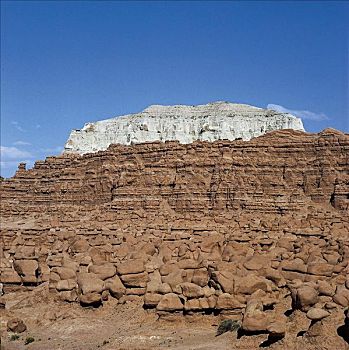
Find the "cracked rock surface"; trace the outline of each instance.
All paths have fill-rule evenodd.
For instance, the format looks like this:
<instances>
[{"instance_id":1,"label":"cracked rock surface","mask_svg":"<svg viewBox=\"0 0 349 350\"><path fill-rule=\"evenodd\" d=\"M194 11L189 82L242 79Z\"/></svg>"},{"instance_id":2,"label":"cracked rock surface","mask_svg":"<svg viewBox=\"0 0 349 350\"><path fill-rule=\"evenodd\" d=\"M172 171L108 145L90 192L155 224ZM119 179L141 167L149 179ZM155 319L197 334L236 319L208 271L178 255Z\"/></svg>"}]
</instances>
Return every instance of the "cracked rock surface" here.
<instances>
[{"instance_id":1,"label":"cracked rock surface","mask_svg":"<svg viewBox=\"0 0 349 350\"><path fill-rule=\"evenodd\" d=\"M80 130L73 130L66 143L64 153L74 153L83 154L107 149L110 144L118 144L129 145L133 143L140 143L158 141L178 141L183 144L191 143L197 140L206 141L225 140L232 140L240 138L246 141L270 131L281 129L291 129L304 131L302 121L293 115L260 108L248 105L224 102L215 102L210 104L194 106L178 105L172 106L152 105L139 113L122 116L95 122L88 123Z\"/></svg>"},{"instance_id":2,"label":"cracked rock surface","mask_svg":"<svg viewBox=\"0 0 349 350\"><path fill-rule=\"evenodd\" d=\"M293 130L277 130L248 141L237 140L208 142L198 141L188 144L157 142L133 145L112 145L105 151L83 155L67 154L37 162L33 169L26 170L23 163L13 178L1 180L1 221L0 278L2 294L0 299L1 331L7 349L35 348L40 349L95 349L103 344L106 349L213 349L251 349L263 346L278 349L348 349L349 263L349 135L333 129L327 129L316 135ZM215 337L217 325L223 319L230 319L241 325L241 329ZM21 319L26 326L19 339L11 341L7 327L15 319ZM25 347L24 342L28 335L40 340Z\"/></svg>"}]
</instances>

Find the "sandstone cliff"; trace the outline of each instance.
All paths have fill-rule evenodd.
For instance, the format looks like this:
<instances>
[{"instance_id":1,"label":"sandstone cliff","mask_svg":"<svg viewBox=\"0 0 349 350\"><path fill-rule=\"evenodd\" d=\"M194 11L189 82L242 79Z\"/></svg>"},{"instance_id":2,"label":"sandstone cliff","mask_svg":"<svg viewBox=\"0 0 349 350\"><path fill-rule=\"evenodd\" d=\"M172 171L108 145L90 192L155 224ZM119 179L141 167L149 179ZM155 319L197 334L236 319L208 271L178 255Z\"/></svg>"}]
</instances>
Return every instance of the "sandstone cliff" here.
<instances>
[{"instance_id":1,"label":"sandstone cliff","mask_svg":"<svg viewBox=\"0 0 349 350\"><path fill-rule=\"evenodd\" d=\"M327 322L338 323L338 317L349 304L349 140L349 135L332 129L327 129L317 135L291 130L271 132L247 142L240 140L233 141L197 142L182 145L178 142L156 142L133 145L111 145L108 150L84 155L64 155L36 163L33 169L26 171L22 165L14 177L1 182L2 238L1 279L5 292L46 282L59 299L69 302L78 302L82 305L99 305L109 298L116 298L121 303L138 300L146 308L153 309L161 315L174 312L193 313L201 312L233 315L242 321L242 329L247 332L265 332L273 336L284 336L286 332L320 332ZM297 312L302 321L289 328L292 312Z\"/></svg>"},{"instance_id":2,"label":"sandstone cliff","mask_svg":"<svg viewBox=\"0 0 349 350\"><path fill-rule=\"evenodd\" d=\"M190 106L181 105L171 106L152 105L140 113L122 116L93 123L88 123L80 130L73 130L65 146L64 153L77 153L82 154L104 150L111 144L124 144L141 143L153 141L172 141L176 140L184 144L191 143L197 140L207 141L222 140L233 140L239 138L247 140L273 130L282 129L292 129L304 131L302 120L290 114L273 111L242 104L237 104L225 102L217 102L206 105Z\"/></svg>"}]
</instances>

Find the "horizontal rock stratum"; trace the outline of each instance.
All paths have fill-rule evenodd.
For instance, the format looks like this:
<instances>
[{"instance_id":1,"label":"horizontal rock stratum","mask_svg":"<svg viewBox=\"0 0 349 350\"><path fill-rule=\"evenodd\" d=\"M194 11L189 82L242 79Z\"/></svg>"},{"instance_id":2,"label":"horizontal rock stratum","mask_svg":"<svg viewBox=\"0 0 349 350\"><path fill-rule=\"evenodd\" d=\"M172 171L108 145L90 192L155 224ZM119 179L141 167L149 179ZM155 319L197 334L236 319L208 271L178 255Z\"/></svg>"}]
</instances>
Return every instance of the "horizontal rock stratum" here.
<instances>
[{"instance_id":1,"label":"horizontal rock stratum","mask_svg":"<svg viewBox=\"0 0 349 350\"><path fill-rule=\"evenodd\" d=\"M345 349L349 323L344 314L349 302L349 135L333 129L327 129L316 135L293 130L276 130L248 141L239 140L197 141L184 145L176 141L110 146L107 150L83 155L65 154L38 162L28 171L22 163L14 178L1 180L1 219L0 280L3 284L5 306L11 308L11 293L46 285L58 308L63 304L78 302L82 306L123 307L119 304L131 303L157 314L160 318L210 314L239 321L245 335L266 334L282 343L272 345L276 349L314 349L326 344L326 349ZM259 348L245 345L239 348Z\"/></svg>"},{"instance_id":2,"label":"horizontal rock stratum","mask_svg":"<svg viewBox=\"0 0 349 350\"><path fill-rule=\"evenodd\" d=\"M264 109L248 105L224 102L216 102L211 104L193 106L179 105L172 106L152 105L139 113L122 116L87 124L80 130L72 130L63 152L84 154L106 149L111 144L120 144L129 145L135 143L140 143L158 141L170 141L177 140L184 145L197 140L206 141L243 139L248 140L270 131L281 129L291 129L304 131L302 120L288 113L282 113L272 110Z\"/></svg>"}]
</instances>

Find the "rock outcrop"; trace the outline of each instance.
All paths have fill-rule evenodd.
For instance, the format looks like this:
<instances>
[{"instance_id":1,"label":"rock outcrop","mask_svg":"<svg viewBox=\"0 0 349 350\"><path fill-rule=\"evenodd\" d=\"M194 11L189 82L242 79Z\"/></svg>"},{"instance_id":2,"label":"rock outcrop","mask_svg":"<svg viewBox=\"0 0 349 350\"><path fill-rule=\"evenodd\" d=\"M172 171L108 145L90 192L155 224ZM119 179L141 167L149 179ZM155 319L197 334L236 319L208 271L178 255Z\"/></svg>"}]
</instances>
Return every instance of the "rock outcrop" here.
<instances>
[{"instance_id":1,"label":"rock outcrop","mask_svg":"<svg viewBox=\"0 0 349 350\"><path fill-rule=\"evenodd\" d=\"M72 130L63 152L84 154L107 149L110 144L120 144L129 145L135 143L139 143L159 141L178 141L184 144L192 143L197 140L207 141L224 140L234 140L238 138L249 140L270 131L281 129L291 129L304 131L302 120L290 114L255 107L247 105L224 102L217 102L206 105L190 106L181 105L171 106L154 105L147 108L140 113L122 116L87 124L80 130Z\"/></svg>"},{"instance_id":2,"label":"rock outcrop","mask_svg":"<svg viewBox=\"0 0 349 350\"><path fill-rule=\"evenodd\" d=\"M191 143L157 142L129 146L112 144L106 151L83 155L64 155L48 158L26 171L22 165L14 177L1 182L2 241L1 260L1 280L5 294L19 288L31 288L46 281L52 293L65 302L78 302L83 306L101 306L109 298L116 298L119 303L137 302L163 317L169 313L210 313L233 316L240 321L244 332L264 332L278 339L284 335L292 318L285 316L292 313L308 322L309 334L314 335L323 322L331 322L333 313L342 312L349 304L349 136L331 128L317 134L288 130L271 132L247 142L241 140Z\"/></svg>"}]
</instances>

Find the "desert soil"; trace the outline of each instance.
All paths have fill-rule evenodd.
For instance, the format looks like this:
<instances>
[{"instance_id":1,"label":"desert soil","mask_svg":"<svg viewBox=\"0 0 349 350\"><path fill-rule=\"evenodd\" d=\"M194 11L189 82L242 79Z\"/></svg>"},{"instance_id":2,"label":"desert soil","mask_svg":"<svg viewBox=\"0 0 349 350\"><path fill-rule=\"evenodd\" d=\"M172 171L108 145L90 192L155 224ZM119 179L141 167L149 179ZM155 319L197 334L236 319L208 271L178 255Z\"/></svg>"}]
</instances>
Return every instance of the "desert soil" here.
<instances>
[{"instance_id":1,"label":"desert soil","mask_svg":"<svg viewBox=\"0 0 349 350\"><path fill-rule=\"evenodd\" d=\"M208 350L257 349L262 346L267 338L265 334L238 337L237 332L228 332L216 337L217 326L223 317L208 315L174 315L160 318L153 312L145 310L139 305L132 303L122 305L118 304L116 299L111 299L98 308L83 308L75 303L65 303L57 301L45 288L35 288L32 292L25 291L6 294L6 309L0 309L1 321L1 350L13 350L30 349L47 350L51 349L70 350L93 350L97 349L110 350L120 350L127 349L138 350L163 349L188 350L193 349ZM326 329L326 334L318 337L296 337L289 332L290 336L268 346L271 349L294 349L298 350L313 349L349 349L348 345L342 338L337 335L336 328L330 324ZM6 321L14 317L19 317L27 324L27 330L19 335L19 340L10 340L12 333L6 331ZM29 337L35 338L32 343L25 345L25 340Z\"/></svg>"}]
</instances>

